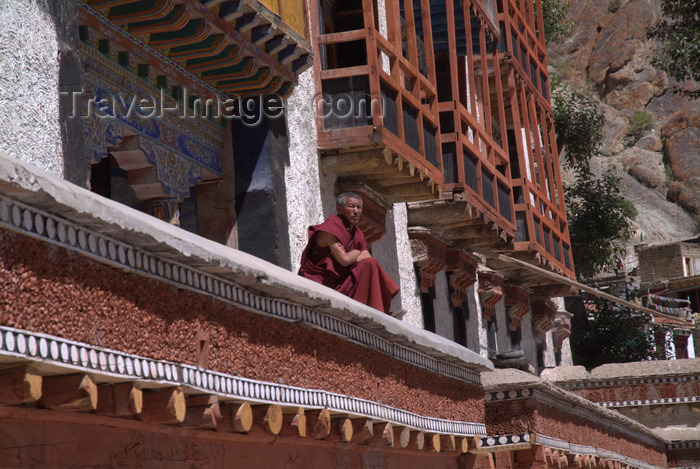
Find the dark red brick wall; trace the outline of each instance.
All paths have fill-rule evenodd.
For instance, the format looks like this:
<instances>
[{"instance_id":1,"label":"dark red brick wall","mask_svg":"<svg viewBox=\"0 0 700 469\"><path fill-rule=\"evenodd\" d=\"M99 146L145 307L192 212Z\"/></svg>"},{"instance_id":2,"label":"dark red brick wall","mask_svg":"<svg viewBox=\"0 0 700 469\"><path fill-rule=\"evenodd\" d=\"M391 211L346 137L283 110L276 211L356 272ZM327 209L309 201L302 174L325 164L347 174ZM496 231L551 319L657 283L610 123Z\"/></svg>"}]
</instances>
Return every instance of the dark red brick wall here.
<instances>
[{"instance_id":1,"label":"dark red brick wall","mask_svg":"<svg viewBox=\"0 0 700 469\"><path fill-rule=\"evenodd\" d=\"M53 335L152 358L197 365L200 332L209 333L208 367L219 372L260 380L329 391L376 401L430 417L475 422L484 422L483 390L478 386L451 379L405 363L323 332L246 312L208 297L177 289L166 284L131 274L90 260L76 253L10 232L0 232L0 324Z\"/></svg>"},{"instance_id":2,"label":"dark red brick wall","mask_svg":"<svg viewBox=\"0 0 700 469\"><path fill-rule=\"evenodd\" d=\"M486 418L487 434L492 435L516 433L533 432L581 445L596 447L619 453L651 464L665 467L665 454L663 448L655 448L606 427L601 423L539 403L531 399L519 399L490 403L486 403Z\"/></svg>"}]
</instances>

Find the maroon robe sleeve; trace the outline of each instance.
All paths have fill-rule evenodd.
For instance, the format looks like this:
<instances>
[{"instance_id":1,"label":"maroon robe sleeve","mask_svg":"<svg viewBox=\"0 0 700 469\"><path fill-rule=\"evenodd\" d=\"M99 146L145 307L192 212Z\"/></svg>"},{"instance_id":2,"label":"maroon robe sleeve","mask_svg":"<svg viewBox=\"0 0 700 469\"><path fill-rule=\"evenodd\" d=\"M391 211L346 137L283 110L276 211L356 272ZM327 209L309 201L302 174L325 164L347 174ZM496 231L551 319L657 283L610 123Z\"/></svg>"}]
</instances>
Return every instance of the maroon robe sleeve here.
<instances>
[{"instance_id":1,"label":"maroon robe sleeve","mask_svg":"<svg viewBox=\"0 0 700 469\"><path fill-rule=\"evenodd\" d=\"M350 251L349 247L354 244L340 217L333 215L321 224L310 226L308 230L308 243L302 255L301 264L298 274L334 289L338 287L345 279L349 272L349 268L342 265L335 261L330 254L330 248L318 246L315 241L315 237L318 232L326 232L336 237L347 251ZM364 243L364 236L361 241Z\"/></svg>"}]
</instances>

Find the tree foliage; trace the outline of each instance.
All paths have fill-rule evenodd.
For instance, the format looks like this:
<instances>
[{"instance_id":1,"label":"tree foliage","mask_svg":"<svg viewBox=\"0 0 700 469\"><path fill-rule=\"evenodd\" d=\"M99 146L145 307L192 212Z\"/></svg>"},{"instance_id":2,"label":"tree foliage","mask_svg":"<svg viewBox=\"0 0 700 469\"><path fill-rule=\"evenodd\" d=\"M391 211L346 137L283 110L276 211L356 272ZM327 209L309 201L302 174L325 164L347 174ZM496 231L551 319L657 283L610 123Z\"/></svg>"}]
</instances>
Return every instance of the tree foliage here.
<instances>
[{"instance_id":1,"label":"tree foliage","mask_svg":"<svg viewBox=\"0 0 700 469\"><path fill-rule=\"evenodd\" d=\"M590 168L590 159L596 155L603 136L604 117L596 102L586 93L561 85L552 92L554 121L558 145L566 149L566 161L576 179L564 187L574 263L579 279L589 280L602 271L612 268L616 265L618 256L624 252L624 244L633 234L632 221L636 215L636 209L621 193L620 180L612 169L599 176L594 175Z\"/></svg>"},{"instance_id":2,"label":"tree foliage","mask_svg":"<svg viewBox=\"0 0 700 469\"><path fill-rule=\"evenodd\" d=\"M648 37L659 41L662 47L660 55L652 59L652 65L666 72L679 82L692 80L700 83L700 0L661 0L662 19L647 31ZM693 91L681 91L681 93L693 98L700 98L700 90Z\"/></svg>"},{"instance_id":3,"label":"tree foliage","mask_svg":"<svg viewBox=\"0 0 700 469\"><path fill-rule=\"evenodd\" d=\"M565 37L569 35L574 24L567 19L568 9L568 3L564 0L542 0L542 11L545 39L546 43L553 42L559 42Z\"/></svg>"},{"instance_id":4,"label":"tree foliage","mask_svg":"<svg viewBox=\"0 0 700 469\"><path fill-rule=\"evenodd\" d=\"M624 243L632 238L633 232L631 221L638 215L635 208L620 191L620 180L611 169L597 178L591 172L578 165L575 169L576 181L564 188L568 215L570 236L574 261L578 277L582 279L590 279L600 272L617 267L619 257L625 253Z\"/></svg>"},{"instance_id":5,"label":"tree foliage","mask_svg":"<svg viewBox=\"0 0 700 469\"><path fill-rule=\"evenodd\" d=\"M573 164L578 162L587 167L590 157L595 155L603 137L604 116L599 110L596 102L586 93L572 89L563 84L552 90L553 117L559 148L566 146L566 155L569 162Z\"/></svg>"},{"instance_id":6,"label":"tree foliage","mask_svg":"<svg viewBox=\"0 0 700 469\"><path fill-rule=\"evenodd\" d=\"M600 298L586 300L576 297L567 300L567 309L573 312L571 346L575 364L584 366L589 369L608 363L619 363L660 359L666 359L666 344L657 347L655 343L656 332L665 332L659 324L654 324L649 316ZM638 295L638 291L627 296L628 300Z\"/></svg>"},{"instance_id":7,"label":"tree foliage","mask_svg":"<svg viewBox=\"0 0 700 469\"><path fill-rule=\"evenodd\" d=\"M632 221L638 212L622 193L620 179L612 169L597 176L591 169L591 159L596 156L603 137L604 116L590 94L570 88L560 82L552 91L553 117L559 148L565 149L565 162L574 177L573 182L565 185L564 190L572 252L577 276L580 280L590 280L603 271L616 269L619 265L618 260L625 250L624 244L633 234ZM653 340L653 326L649 317L599 298L585 302L580 296L566 299L567 310L573 313L571 343L574 364L592 368L605 363L639 361L658 357Z\"/></svg>"}]
</instances>

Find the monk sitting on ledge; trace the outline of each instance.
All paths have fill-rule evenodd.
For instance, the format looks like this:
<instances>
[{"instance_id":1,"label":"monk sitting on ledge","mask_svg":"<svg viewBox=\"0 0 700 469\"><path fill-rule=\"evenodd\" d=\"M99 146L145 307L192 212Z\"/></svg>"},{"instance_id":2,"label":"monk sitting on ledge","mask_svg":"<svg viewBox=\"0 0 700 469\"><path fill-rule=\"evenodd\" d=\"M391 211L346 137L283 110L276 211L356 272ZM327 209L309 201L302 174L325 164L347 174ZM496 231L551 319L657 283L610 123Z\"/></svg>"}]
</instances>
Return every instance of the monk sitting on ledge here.
<instances>
[{"instance_id":1,"label":"monk sitting on ledge","mask_svg":"<svg viewBox=\"0 0 700 469\"><path fill-rule=\"evenodd\" d=\"M337 215L333 215L321 224L309 227L308 233L309 241L302 255L299 274L333 289L382 312L389 313L391 299L400 289L370 254L362 231L357 225L360 220L363 202L356 193L341 193L336 199L336 207Z\"/></svg>"}]
</instances>

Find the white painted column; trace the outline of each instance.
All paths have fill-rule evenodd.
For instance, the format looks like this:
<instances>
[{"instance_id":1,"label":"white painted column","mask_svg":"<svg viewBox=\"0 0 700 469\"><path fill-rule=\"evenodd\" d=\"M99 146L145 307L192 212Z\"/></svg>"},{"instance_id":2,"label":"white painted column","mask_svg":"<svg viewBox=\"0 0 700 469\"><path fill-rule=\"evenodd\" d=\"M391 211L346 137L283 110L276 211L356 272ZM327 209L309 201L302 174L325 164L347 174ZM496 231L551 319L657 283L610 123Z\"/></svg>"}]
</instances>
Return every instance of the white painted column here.
<instances>
[{"instance_id":1,"label":"white painted column","mask_svg":"<svg viewBox=\"0 0 700 469\"><path fill-rule=\"evenodd\" d=\"M476 283L467 288L467 300L469 308L469 318L467 322L467 340L468 348L483 356L487 356L478 344L486 344L486 335L482 325L482 314L481 307L477 292L478 284Z\"/></svg>"},{"instance_id":2,"label":"white painted column","mask_svg":"<svg viewBox=\"0 0 700 469\"><path fill-rule=\"evenodd\" d=\"M293 273L298 270L302 253L307 241L307 229L309 225L320 223L324 219L319 162L317 147L317 133L314 106L313 106L315 91L313 68L309 68L299 76L299 80L292 94L287 101L286 117L287 121L289 152L289 163L284 173L289 229L290 261Z\"/></svg>"},{"instance_id":3,"label":"white painted column","mask_svg":"<svg viewBox=\"0 0 700 469\"><path fill-rule=\"evenodd\" d=\"M400 291L392 302L392 311L405 310L402 320L420 328L424 328L420 295L418 290L416 277L413 264L413 259L407 229L407 209L405 203L393 204L392 209L387 212L386 221L386 233L383 238L372 245L373 254L384 268L400 287Z\"/></svg>"},{"instance_id":4,"label":"white painted column","mask_svg":"<svg viewBox=\"0 0 700 469\"><path fill-rule=\"evenodd\" d=\"M56 27L45 0L0 1L0 150L59 177L64 177L62 148L61 125L59 115L59 39Z\"/></svg>"}]
</instances>

